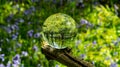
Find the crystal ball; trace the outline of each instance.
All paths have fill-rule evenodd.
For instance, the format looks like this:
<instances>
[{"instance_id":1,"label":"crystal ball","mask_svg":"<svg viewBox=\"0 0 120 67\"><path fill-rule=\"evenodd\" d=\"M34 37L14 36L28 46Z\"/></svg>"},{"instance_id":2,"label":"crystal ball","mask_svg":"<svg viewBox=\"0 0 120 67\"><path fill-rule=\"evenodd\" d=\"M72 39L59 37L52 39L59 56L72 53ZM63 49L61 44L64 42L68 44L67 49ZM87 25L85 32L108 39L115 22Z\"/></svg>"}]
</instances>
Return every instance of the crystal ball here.
<instances>
[{"instance_id":1,"label":"crystal ball","mask_svg":"<svg viewBox=\"0 0 120 67\"><path fill-rule=\"evenodd\" d=\"M74 38L77 32L76 23L74 19L70 16L66 14L62 13L57 13L55 14L54 14L48 17L45 21L43 25L42 29L45 35L48 40L48 41L50 44L52 46L56 48L62 48L67 47L71 44L69 44Z\"/></svg>"}]
</instances>

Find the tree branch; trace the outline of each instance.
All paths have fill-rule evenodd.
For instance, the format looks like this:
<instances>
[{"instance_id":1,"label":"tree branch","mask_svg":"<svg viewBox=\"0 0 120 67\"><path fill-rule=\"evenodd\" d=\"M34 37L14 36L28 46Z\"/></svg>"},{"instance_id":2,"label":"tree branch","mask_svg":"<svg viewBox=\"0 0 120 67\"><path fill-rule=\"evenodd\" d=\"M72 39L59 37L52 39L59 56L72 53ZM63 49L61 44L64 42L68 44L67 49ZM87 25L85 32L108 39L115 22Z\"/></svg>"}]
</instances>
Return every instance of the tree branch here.
<instances>
[{"instance_id":1,"label":"tree branch","mask_svg":"<svg viewBox=\"0 0 120 67\"><path fill-rule=\"evenodd\" d=\"M70 53L71 51L72 50L68 48L60 49L52 48L52 47L48 45L44 45L42 48L42 52L46 57L48 60L55 60L69 67L94 67L91 63L78 58L73 57Z\"/></svg>"}]
</instances>

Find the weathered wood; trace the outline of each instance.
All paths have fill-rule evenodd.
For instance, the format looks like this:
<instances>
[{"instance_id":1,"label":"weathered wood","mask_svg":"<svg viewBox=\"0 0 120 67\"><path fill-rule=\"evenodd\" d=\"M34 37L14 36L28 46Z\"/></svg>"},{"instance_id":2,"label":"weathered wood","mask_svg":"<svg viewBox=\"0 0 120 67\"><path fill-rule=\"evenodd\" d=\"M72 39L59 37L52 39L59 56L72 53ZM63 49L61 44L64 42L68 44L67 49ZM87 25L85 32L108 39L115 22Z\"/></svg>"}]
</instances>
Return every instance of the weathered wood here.
<instances>
[{"instance_id":1,"label":"weathered wood","mask_svg":"<svg viewBox=\"0 0 120 67\"><path fill-rule=\"evenodd\" d=\"M43 47L42 45L42 52L46 57L46 58L51 60L55 60L69 67L94 67L91 63L83 60L82 59L73 57L70 53L70 50L72 49L67 48L61 49L57 49L52 47L48 45L44 45Z\"/></svg>"}]
</instances>

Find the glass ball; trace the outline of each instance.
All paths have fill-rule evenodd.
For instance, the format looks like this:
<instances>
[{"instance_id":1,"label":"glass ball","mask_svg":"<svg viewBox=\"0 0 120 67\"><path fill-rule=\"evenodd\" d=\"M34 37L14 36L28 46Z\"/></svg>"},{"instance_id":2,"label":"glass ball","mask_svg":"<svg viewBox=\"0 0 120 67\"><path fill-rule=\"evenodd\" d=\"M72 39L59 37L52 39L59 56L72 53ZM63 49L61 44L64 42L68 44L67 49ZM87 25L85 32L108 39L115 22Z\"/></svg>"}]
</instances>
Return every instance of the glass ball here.
<instances>
[{"instance_id":1,"label":"glass ball","mask_svg":"<svg viewBox=\"0 0 120 67\"><path fill-rule=\"evenodd\" d=\"M43 30L44 34L48 40L49 44L54 47L56 48L60 48L69 47L69 43L73 40L77 32L76 23L74 19L68 15L66 14L60 13L56 13L58 14L54 14L48 17L45 21L43 25Z\"/></svg>"}]
</instances>

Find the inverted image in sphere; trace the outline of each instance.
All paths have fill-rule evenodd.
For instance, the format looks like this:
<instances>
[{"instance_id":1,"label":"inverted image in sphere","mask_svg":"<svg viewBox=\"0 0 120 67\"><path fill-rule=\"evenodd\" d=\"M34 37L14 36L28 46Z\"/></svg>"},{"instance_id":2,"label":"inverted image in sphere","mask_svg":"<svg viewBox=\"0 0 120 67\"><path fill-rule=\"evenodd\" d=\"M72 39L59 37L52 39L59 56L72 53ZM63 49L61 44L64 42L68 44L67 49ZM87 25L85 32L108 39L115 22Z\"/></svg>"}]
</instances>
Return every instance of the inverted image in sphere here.
<instances>
[{"instance_id":1,"label":"inverted image in sphere","mask_svg":"<svg viewBox=\"0 0 120 67\"><path fill-rule=\"evenodd\" d=\"M75 20L73 18L66 14L60 13L56 13L58 14L54 14L48 17L45 21L43 25L43 31L46 35L49 40L49 42L52 42L49 44L53 44L54 46L61 47L65 46L65 45L68 41L70 44L70 39L74 36L77 30Z\"/></svg>"},{"instance_id":2,"label":"inverted image in sphere","mask_svg":"<svg viewBox=\"0 0 120 67\"><path fill-rule=\"evenodd\" d=\"M66 14L60 13L56 13L58 14L54 14L48 17L45 21L43 25L43 31L47 33L56 33L69 34L77 32L76 31L76 27L75 22L73 18Z\"/></svg>"}]
</instances>

